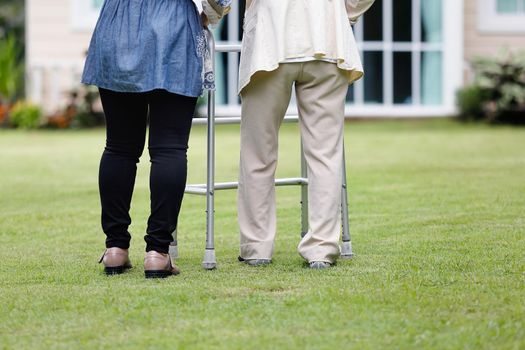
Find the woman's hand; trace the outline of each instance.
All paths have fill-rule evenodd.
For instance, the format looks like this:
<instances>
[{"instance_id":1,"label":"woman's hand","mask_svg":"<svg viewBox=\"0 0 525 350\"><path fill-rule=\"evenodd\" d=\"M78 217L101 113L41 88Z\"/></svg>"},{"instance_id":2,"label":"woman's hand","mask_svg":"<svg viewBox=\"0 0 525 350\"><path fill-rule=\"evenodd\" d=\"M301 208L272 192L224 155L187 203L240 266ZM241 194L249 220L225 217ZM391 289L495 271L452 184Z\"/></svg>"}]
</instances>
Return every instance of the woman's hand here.
<instances>
[{"instance_id":1,"label":"woman's hand","mask_svg":"<svg viewBox=\"0 0 525 350\"><path fill-rule=\"evenodd\" d=\"M231 4L232 0L202 0L203 12L207 15L206 23L213 26L218 24L223 17L230 12L231 8L230 4Z\"/></svg>"}]
</instances>

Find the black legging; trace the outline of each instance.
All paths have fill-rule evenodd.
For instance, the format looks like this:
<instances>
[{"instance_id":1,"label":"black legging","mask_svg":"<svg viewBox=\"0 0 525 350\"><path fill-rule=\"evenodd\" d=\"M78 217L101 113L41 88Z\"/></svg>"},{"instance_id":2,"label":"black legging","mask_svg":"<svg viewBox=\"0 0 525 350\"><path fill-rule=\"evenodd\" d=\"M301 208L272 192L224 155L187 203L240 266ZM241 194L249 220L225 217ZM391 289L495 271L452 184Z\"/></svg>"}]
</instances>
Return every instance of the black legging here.
<instances>
[{"instance_id":1,"label":"black legging","mask_svg":"<svg viewBox=\"0 0 525 350\"><path fill-rule=\"evenodd\" d=\"M192 120L197 98L183 96L160 90L143 93L122 93L100 89L101 100L106 117L107 131L106 145L101 161L99 175L99 186L102 209L102 227L107 237L106 247L129 248L131 236L128 230L131 220L129 213L138 162L144 148L148 121L149 121L149 152L151 160L150 182L151 202L151 210L145 240L147 244L146 251L154 250L161 253L167 253L176 228L187 177L187 149Z\"/></svg>"}]
</instances>

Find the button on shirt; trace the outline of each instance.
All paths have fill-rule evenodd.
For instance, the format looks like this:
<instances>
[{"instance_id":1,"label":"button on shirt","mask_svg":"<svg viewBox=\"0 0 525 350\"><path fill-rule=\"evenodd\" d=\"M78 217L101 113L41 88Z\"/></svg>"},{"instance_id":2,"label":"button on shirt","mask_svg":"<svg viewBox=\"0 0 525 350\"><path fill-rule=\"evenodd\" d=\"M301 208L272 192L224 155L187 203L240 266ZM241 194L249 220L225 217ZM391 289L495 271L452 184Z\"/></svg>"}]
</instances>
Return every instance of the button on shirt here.
<instances>
[{"instance_id":1,"label":"button on shirt","mask_svg":"<svg viewBox=\"0 0 525 350\"><path fill-rule=\"evenodd\" d=\"M271 71L277 69L280 63L298 62L312 60L323 60L336 63L340 69L347 71L349 82L353 82L363 76L363 68L351 26L373 4L373 0L253 0L247 2L248 8L245 16L244 25L243 52L241 57L239 83L239 92L249 83L252 76L259 71Z\"/></svg>"}]
</instances>

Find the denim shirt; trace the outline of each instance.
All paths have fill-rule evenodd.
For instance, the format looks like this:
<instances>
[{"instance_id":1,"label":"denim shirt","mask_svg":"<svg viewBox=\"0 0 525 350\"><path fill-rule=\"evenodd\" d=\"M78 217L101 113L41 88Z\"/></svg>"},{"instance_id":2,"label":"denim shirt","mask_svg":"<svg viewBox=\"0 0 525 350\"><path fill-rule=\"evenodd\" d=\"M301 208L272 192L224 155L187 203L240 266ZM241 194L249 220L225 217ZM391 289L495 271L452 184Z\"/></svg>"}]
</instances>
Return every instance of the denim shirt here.
<instances>
[{"instance_id":1,"label":"denim shirt","mask_svg":"<svg viewBox=\"0 0 525 350\"><path fill-rule=\"evenodd\" d=\"M207 46L199 13L191 0L106 0L104 4L92 38L81 82L120 92L145 92L157 89L163 89L173 93L194 97L201 95L203 87L203 61Z\"/></svg>"}]
</instances>

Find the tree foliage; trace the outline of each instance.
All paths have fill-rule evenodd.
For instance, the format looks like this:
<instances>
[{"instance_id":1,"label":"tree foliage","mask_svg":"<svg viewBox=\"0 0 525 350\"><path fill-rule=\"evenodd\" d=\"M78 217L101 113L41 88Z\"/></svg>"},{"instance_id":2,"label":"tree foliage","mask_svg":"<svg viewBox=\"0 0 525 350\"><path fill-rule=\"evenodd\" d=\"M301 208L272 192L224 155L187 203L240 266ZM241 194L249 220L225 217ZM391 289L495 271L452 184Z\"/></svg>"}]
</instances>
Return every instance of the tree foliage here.
<instances>
[{"instance_id":1,"label":"tree foliage","mask_svg":"<svg viewBox=\"0 0 525 350\"><path fill-rule=\"evenodd\" d=\"M16 42L14 35L10 34L5 38L0 40L0 102L11 102L22 92L24 71L24 65L19 59L20 53L20 49Z\"/></svg>"},{"instance_id":2,"label":"tree foliage","mask_svg":"<svg viewBox=\"0 0 525 350\"><path fill-rule=\"evenodd\" d=\"M24 29L25 19L24 6L24 2L19 0L0 0L0 38L4 38L10 35L14 35L17 40L17 42L23 46L24 40Z\"/></svg>"},{"instance_id":3,"label":"tree foliage","mask_svg":"<svg viewBox=\"0 0 525 350\"><path fill-rule=\"evenodd\" d=\"M21 94L23 90L23 86L25 45L25 26L24 1L16 0L0 0L0 102L10 102Z\"/></svg>"}]
</instances>

